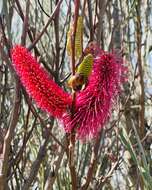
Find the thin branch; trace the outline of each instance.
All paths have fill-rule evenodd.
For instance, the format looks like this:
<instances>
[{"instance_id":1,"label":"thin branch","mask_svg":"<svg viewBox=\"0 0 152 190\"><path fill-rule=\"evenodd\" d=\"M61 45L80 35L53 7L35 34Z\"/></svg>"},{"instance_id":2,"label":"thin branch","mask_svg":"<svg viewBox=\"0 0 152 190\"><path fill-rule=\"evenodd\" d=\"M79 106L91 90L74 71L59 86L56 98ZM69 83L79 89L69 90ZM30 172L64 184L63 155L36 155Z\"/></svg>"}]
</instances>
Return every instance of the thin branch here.
<instances>
[{"instance_id":1,"label":"thin branch","mask_svg":"<svg viewBox=\"0 0 152 190\"><path fill-rule=\"evenodd\" d=\"M96 140L95 144L93 148L91 159L89 166L88 172L86 178L86 182L82 185L81 190L85 190L88 189L89 185L91 181L96 167L98 158L98 153L100 145L101 139L103 136L103 130L102 130L99 135L97 139Z\"/></svg>"},{"instance_id":2,"label":"thin branch","mask_svg":"<svg viewBox=\"0 0 152 190\"><path fill-rule=\"evenodd\" d=\"M48 70L49 74L50 72L51 74L55 79L55 74L53 70L50 69L50 68L42 57L40 57L40 62L43 63L44 67ZM14 1L16 2L19 12L19 14L23 22L24 22L24 16L23 11L21 7L20 2L17 0ZM32 33L30 29L30 26L27 28L28 32L27 31L29 38L31 41L32 43L34 41ZM41 54L36 46L33 47L36 55L38 56L42 55Z\"/></svg>"},{"instance_id":3,"label":"thin branch","mask_svg":"<svg viewBox=\"0 0 152 190\"><path fill-rule=\"evenodd\" d=\"M40 0L38 0L38 3L43 13L48 17L50 17L50 16L44 9L41 3L40 4Z\"/></svg>"},{"instance_id":4,"label":"thin branch","mask_svg":"<svg viewBox=\"0 0 152 190\"><path fill-rule=\"evenodd\" d=\"M50 140L50 137L48 136L43 144L40 148L38 153L37 156L36 160L34 161L31 167L31 170L29 175L25 183L22 188L22 190L29 190L30 187L32 183L35 179L36 177L41 164L45 157L47 149L47 146Z\"/></svg>"},{"instance_id":5,"label":"thin branch","mask_svg":"<svg viewBox=\"0 0 152 190\"><path fill-rule=\"evenodd\" d=\"M93 18L92 13L91 0L87 0L88 8L88 13L89 19L88 18L89 22L90 27L89 25L90 29L90 39L88 40L93 41L94 40L94 36L93 25Z\"/></svg>"},{"instance_id":6,"label":"thin branch","mask_svg":"<svg viewBox=\"0 0 152 190\"><path fill-rule=\"evenodd\" d=\"M35 120L31 128L31 129L27 135L26 136L26 132L24 138L23 137L23 142L22 146L16 156L12 161L11 163L12 165L16 164L14 165L19 165L19 163L22 157L24 151L26 147L28 141L32 134L33 130L34 130L37 118L35 118Z\"/></svg>"},{"instance_id":7,"label":"thin branch","mask_svg":"<svg viewBox=\"0 0 152 190\"><path fill-rule=\"evenodd\" d=\"M14 136L14 131L18 121L19 116L18 112L19 114L20 102L20 95L19 91L20 87L19 83L16 79L15 90L14 99L14 103L12 113L10 124L8 130L4 139L3 152L2 157L3 161L2 170L2 176L1 174L0 179L1 177L4 178L0 180L1 181L0 188L1 186L1 190L5 189L6 185L7 172L8 166L9 155L10 151L10 147L12 139Z\"/></svg>"},{"instance_id":8,"label":"thin branch","mask_svg":"<svg viewBox=\"0 0 152 190\"><path fill-rule=\"evenodd\" d=\"M55 36L55 47L56 51L55 60L55 65L56 77L58 83L58 75L59 69L60 55L60 49L59 34L59 10L58 8L54 21ZM58 0L56 0L56 5L58 2Z\"/></svg>"},{"instance_id":9,"label":"thin branch","mask_svg":"<svg viewBox=\"0 0 152 190\"><path fill-rule=\"evenodd\" d=\"M23 29L21 39L21 44L24 46L26 43L26 39L28 28L28 20L29 10L30 4L30 0L27 0L26 7L26 14L24 18L23 27Z\"/></svg>"},{"instance_id":10,"label":"thin branch","mask_svg":"<svg viewBox=\"0 0 152 190\"><path fill-rule=\"evenodd\" d=\"M23 93L27 101L27 102L29 105L31 109L31 113L32 112L34 116L38 118L42 126L42 127L46 128L46 126L43 121L43 120L40 116L36 111L36 110L32 104L29 98L24 89L22 89L23 91ZM57 138L53 135L51 131L48 131L50 136L65 150L67 149Z\"/></svg>"},{"instance_id":11,"label":"thin branch","mask_svg":"<svg viewBox=\"0 0 152 190\"><path fill-rule=\"evenodd\" d=\"M8 51L9 58L10 57L11 57L10 53L10 49L11 47L6 36L5 31L3 20L1 16L0 17L0 25L2 33L2 37L5 45Z\"/></svg>"},{"instance_id":12,"label":"thin branch","mask_svg":"<svg viewBox=\"0 0 152 190\"><path fill-rule=\"evenodd\" d=\"M141 90L140 101L141 109L139 113L139 127L140 129L139 128L140 133L139 133L141 138L143 138L145 135L145 123L144 119L145 111L145 102L144 104L145 99L144 82L143 70L141 54L141 50L142 36L141 31L142 33L141 25L140 8L140 1L138 1L138 4L136 6L137 19L136 24L137 30L135 31L137 31L136 35L137 41L137 49L138 59L137 57L140 79L140 86Z\"/></svg>"},{"instance_id":13,"label":"thin branch","mask_svg":"<svg viewBox=\"0 0 152 190\"><path fill-rule=\"evenodd\" d=\"M72 190L76 190L77 188L77 177L75 167L74 157L75 143L75 129L73 129L70 134L69 151L69 156L68 154L69 160L69 165L71 176L72 186ZM75 41L77 26L77 22L79 14L80 0L75 0L75 5L74 16L73 31L71 37L71 45L72 53L71 57L72 75L75 75ZM75 109L76 92L73 92L72 95L72 104L71 113L71 117L73 117Z\"/></svg>"},{"instance_id":14,"label":"thin branch","mask_svg":"<svg viewBox=\"0 0 152 190\"><path fill-rule=\"evenodd\" d=\"M59 0L54 10L49 19L47 23L44 27L43 29L37 37L33 42L28 48L29 51L33 49L36 45L37 43L40 39L47 29L47 28L52 21L58 13L60 6L63 0Z\"/></svg>"},{"instance_id":15,"label":"thin branch","mask_svg":"<svg viewBox=\"0 0 152 190\"><path fill-rule=\"evenodd\" d=\"M53 185L58 174L58 171L60 168L61 163L64 155L65 151L62 147L60 150L60 151L56 157L56 158L53 164L54 172L54 174L56 175L52 176L51 172L46 181L45 188L43 189L48 190L53 189ZM63 139L63 145L66 146L67 146L67 142L65 136Z\"/></svg>"},{"instance_id":16,"label":"thin branch","mask_svg":"<svg viewBox=\"0 0 152 190\"><path fill-rule=\"evenodd\" d=\"M102 0L104 1L99 0L99 10L98 21L97 36L97 43L100 44L102 35L103 27L102 29L103 24L103 20L106 6L107 0Z\"/></svg>"},{"instance_id":17,"label":"thin branch","mask_svg":"<svg viewBox=\"0 0 152 190\"><path fill-rule=\"evenodd\" d=\"M1 161L0 181L0 185L1 189L0 190L2 190L6 188L7 187L6 178L7 180L8 165L10 150L11 142L14 136L14 131L18 121L19 116L20 100L20 85L18 79L14 73L14 71L10 62L9 58L8 58L10 55L10 46L7 44L4 45L7 47L7 48L9 56L5 53L4 49L0 43L0 53L2 57L6 62L7 63L10 70L15 81L15 88L13 105L12 110L10 121L9 123L10 123L6 134L4 138L3 150L2 153L0 161ZM3 30L3 37L5 40L5 33ZM8 43L6 38L5 44L6 43ZM4 24L2 23L0 24L2 24L1 26Z\"/></svg>"}]
</instances>

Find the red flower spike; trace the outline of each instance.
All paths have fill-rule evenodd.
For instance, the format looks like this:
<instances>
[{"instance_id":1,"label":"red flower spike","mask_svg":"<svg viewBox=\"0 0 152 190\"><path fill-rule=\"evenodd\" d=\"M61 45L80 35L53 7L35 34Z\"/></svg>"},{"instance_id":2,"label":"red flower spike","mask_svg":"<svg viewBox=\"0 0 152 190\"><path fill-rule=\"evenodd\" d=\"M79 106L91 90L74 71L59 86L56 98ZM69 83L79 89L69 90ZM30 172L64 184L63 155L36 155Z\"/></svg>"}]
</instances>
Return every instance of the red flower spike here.
<instances>
[{"instance_id":1,"label":"red flower spike","mask_svg":"<svg viewBox=\"0 0 152 190\"><path fill-rule=\"evenodd\" d=\"M115 55L117 54L108 53L101 51L100 55L94 60L94 67L91 75L89 79L88 86L82 91L77 95L75 113L73 119L71 119L70 115L66 114L62 117L65 124L65 128L66 132L71 132L72 129L75 128L78 138L82 140L86 140L87 138L91 138L96 137L101 129L105 124L109 118L114 101L120 91L120 87L123 80L125 69L123 65L122 58Z\"/></svg>"},{"instance_id":2,"label":"red flower spike","mask_svg":"<svg viewBox=\"0 0 152 190\"><path fill-rule=\"evenodd\" d=\"M40 67L36 60L26 48L18 45L13 48L12 52L12 59L13 65L17 73L18 74L23 85L26 89L29 94L35 101L39 107L47 112L51 115L55 117L61 118L63 113L65 112L68 106L71 106L72 100L71 96L65 92L51 79L49 77L47 73L44 69Z\"/></svg>"}]
</instances>

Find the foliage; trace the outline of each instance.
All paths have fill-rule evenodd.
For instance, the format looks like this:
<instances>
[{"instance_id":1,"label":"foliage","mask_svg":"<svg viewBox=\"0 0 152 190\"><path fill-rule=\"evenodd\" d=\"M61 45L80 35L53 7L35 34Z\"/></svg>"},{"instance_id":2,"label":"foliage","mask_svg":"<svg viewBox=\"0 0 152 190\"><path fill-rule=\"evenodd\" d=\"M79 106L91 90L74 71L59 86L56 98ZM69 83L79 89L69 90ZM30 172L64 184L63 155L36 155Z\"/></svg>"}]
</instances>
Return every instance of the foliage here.
<instances>
[{"instance_id":1,"label":"foliage","mask_svg":"<svg viewBox=\"0 0 152 190\"><path fill-rule=\"evenodd\" d=\"M151 148L152 136L152 130L151 87L152 83L151 72L152 53L151 49L152 16L151 18L152 6L151 1L127 0L96 1L84 0L79 2L78 0L73 1L59 0L54 1L44 0L26 0L22 1L16 0L1 0L0 6L0 91L0 176L0 190L7 189L49 189L79 189L83 190L90 189L152 189L152 152ZM73 74L75 69L72 67L79 64L79 60L73 60L73 55L74 49L72 44L71 61L66 52L67 36L70 26L71 21L76 23L78 14L76 17L77 10L82 17L83 15L83 23L84 37L82 46L85 50L84 54L90 50L86 48L90 42L94 41L98 43L102 49L112 53L114 49L118 49L123 56L124 63L128 69L128 81L122 85L122 93L110 116L110 119L102 129L97 138L86 142L78 141L73 142L74 136L73 130L70 136L65 133L62 123L38 108L33 101L28 95L18 78L12 67L11 56L11 48L16 44L20 44L28 49L41 65L41 66L50 76L50 80L54 81L63 89L68 93L71 91L67 87L67 82L71 73ZM94 51L93 55L97 54L99 50ZM73 34L77 31L73 29Z\"/></svg>"}]
</instances>

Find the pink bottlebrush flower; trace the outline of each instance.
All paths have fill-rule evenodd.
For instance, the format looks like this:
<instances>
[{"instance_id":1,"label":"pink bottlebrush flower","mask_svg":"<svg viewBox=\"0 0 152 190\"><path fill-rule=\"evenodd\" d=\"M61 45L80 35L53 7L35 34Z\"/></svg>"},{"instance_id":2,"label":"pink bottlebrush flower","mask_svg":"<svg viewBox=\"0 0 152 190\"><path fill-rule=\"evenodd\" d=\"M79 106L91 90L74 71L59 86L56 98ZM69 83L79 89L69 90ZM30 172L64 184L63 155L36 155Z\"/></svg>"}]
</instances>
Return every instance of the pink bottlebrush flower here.
<instances>
[{"instance_id":1,"label":"pink bottlebrush flower","mask_svg":"<svg viewBox=\"0 0 152 190\"><path fill-rule=\"evenodd\" d=\"M61 118L63 113L66 111L67 107L71 105L72 101L72 99L69 94L65 92L50 78L49 77L47 73L44 69L40 67L36 60L26 48L18 45L12 49L12 59L13 65L17 73L18 74L23 85L26 89L29 94L36 102L39 107L47 112L51 115L55 117Z\"/></svg>"},{"instance_id":2,"label":"pink bottlebrush flower","mask_svg":"<svg viewBox=\"0 0 152 190\"><path fill-rule=\"evenodd\" d=\"M108 53L101 51L101 53L94 61L94 67L91 75L89 79L88 86L84 90L77 94L75 109L75 114L71 120L70 114L66 114L62 117L65 124L65 128L66 132L70 132L74 128L77 134L77 137L82 140L86 140L87 138L91 138L96 137L98 133L107 121L110 115L111 110L113 104L116 97L120 91L120 86L122 82L124 71L124 67L122 63L122 58L117 57L116 54Z\"/></svg>"}]
</instances>

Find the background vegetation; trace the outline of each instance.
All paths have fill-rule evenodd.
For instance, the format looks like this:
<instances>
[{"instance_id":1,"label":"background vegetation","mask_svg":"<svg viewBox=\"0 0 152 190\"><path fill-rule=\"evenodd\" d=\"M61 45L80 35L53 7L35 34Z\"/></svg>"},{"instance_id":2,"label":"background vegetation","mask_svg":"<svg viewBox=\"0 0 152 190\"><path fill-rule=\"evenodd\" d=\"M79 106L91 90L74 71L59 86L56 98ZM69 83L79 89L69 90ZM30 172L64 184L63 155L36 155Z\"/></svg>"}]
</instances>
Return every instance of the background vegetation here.
<instances>
[{"instance_id":1,"label":"background vegetation","mask_svg":"<svg viewBox=\"0 0 152 190\"><path fill-rule=\"evenodd\" d=\"M76 189L91 189L95 190L106 189L108 190L113 189L120 190L135 189L148 190L152 189L152 151L151 147L152 141L152 64L152 2L148 0L86 0L80 1L80 5L79 14L84 14L84 48L88 42L94 40L98 42L102 49L109 51L116 48L123 52L123 58L128 70L128 82L122 87L123 91L118 102L118 106L114 109L110 120L102 131L97 139L84 143L77 141L75 147L75 170L74 172L69 168L66 139L62 124L37 108L35 104L25 91L12 69L11 65L10 50L14 44L21 44L27 47L34 43L32 50L33 53L56 82L65 89L67 89L66 82L68 74L71 72L70 61L66 53L66 36L74 10L74 5L77 1L67 0L60 1L56 0L0 0L0 112L0 190L9 189L14 190L19 189L23 190L32 189L48 190L53 189L65 190ZM39 36L44 28L46 28L42 36ZM45 27L48 22L48 28ZM59 9L55 9L58 5ZM72 175L76 172L76 176ZM72 183L74 179L76 183Z\"/></svg>"}]
</instances>

